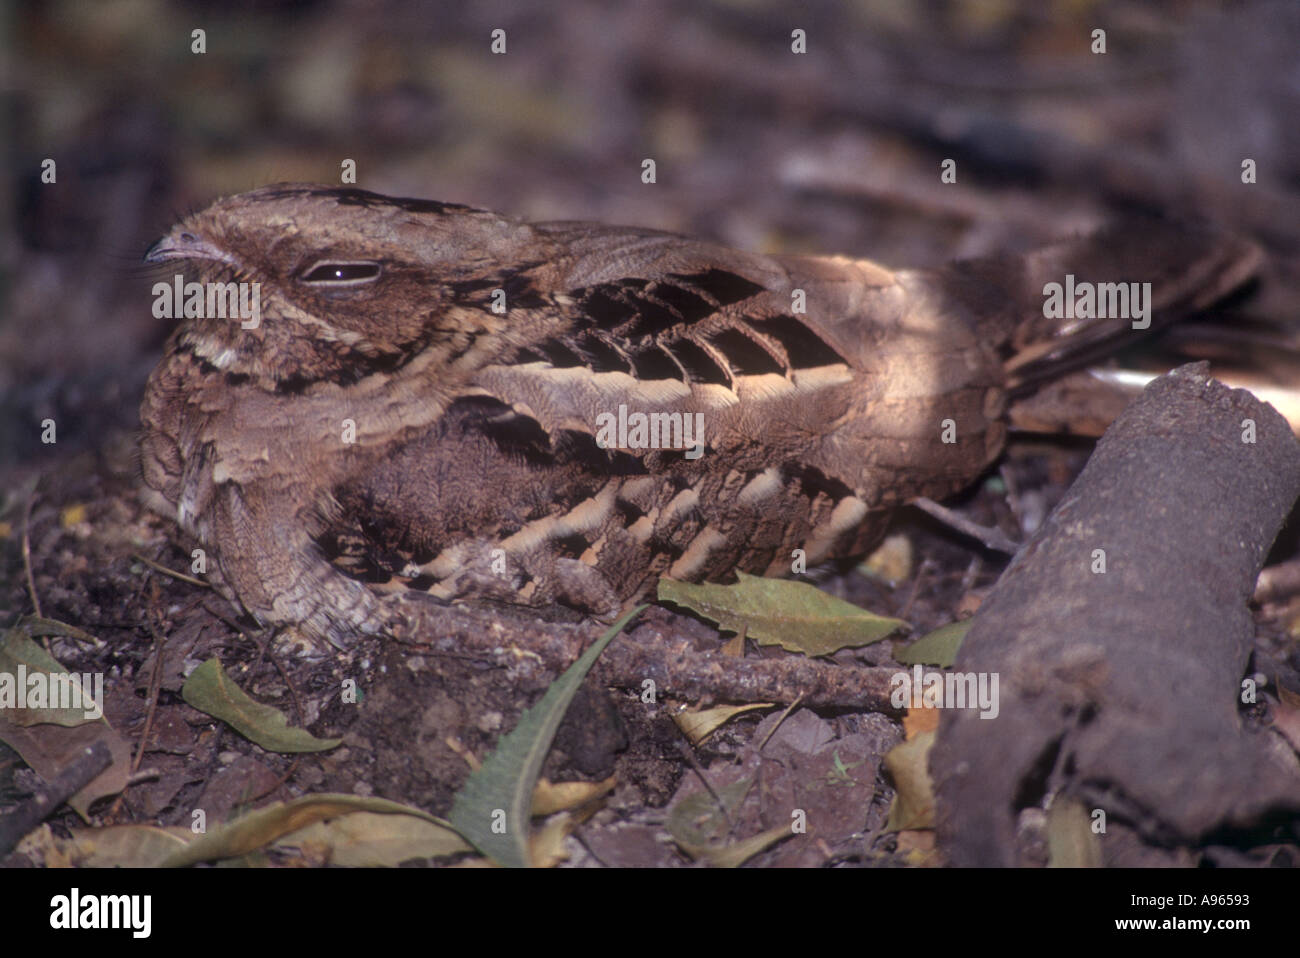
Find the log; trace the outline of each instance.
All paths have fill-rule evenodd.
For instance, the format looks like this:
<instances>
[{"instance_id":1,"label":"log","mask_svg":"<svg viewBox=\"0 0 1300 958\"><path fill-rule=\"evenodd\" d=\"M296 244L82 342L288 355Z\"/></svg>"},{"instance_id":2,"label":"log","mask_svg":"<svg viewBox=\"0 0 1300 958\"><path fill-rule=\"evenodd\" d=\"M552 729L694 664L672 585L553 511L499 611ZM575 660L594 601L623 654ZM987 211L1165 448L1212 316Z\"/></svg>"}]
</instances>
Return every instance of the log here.
<instances>
[{"instance_id":1,"label":"log","mask_svg":"<svg viewBox=\"0 0 1300 958\"><path fill-rule=\"evenodd\" d=\"M976 709L945 709L930 758L939 845L954 866L1016 865L1017 814L1054 794L1065 794L1128 824L1153 843L1189 843L1219 827L1247 827L1272 810L1300 811L1300 764L1275 734L1245 731L1241 718L1242 682L1255 635L1248 602L1267 552L1300 492L1300 447L1283 417L1245 391L1231 390L1209 378L1206 363L1184 366L1153 382L1108 430L1075 485L1032 540L1023 547L985 601L958 655L955 670L998 676L997 718L984 720Z\"/></svg>"}]
</instances>

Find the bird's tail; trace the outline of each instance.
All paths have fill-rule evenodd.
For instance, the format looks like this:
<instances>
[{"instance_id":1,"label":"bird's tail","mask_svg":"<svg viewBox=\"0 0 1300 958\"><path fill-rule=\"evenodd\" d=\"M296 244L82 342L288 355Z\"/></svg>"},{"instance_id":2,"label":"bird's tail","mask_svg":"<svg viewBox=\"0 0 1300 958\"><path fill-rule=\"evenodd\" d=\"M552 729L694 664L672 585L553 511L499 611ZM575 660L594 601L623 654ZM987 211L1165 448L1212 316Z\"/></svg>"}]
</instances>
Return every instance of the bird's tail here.
<instances>
[{"instance_id":1,"label":"bird's tail","mask_svg":"<svg viewBox=\"0 0 1300 958\"><path fill-rule=\"evenodd\" d=\"M1131 217L1093 234L1061 241L1021 255L956 262L945 268L947 285L960 297L978 296L971 311L981 338L1001 351L1012 396L1027 395L1041 384L1112 353L1158 329L1217 302L1253 278L1263 257L1259 248L1246 239L1209 228L1142 217Z\"/></svg>"}]
</instances>

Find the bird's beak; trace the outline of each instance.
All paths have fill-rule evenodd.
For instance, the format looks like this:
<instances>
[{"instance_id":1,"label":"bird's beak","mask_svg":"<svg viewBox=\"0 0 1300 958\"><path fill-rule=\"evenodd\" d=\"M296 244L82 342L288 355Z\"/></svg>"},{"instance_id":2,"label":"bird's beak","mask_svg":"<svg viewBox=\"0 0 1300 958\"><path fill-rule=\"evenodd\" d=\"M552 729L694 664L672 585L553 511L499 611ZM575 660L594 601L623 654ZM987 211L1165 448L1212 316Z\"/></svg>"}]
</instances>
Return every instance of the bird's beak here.
<instances>
[{"instance_id":1,"label":"bird's beak","mask_svg":"<svg viewBox=\"0 0 1300 958\"><path fill-rule=\"evenodd\" d=\"M191 231L178 228L173 230L153 244L145 254L145 261L151 263L161 263L174 260L210 260L230 263L230 257L216 246Z\"/></svg>"}]
</instances>

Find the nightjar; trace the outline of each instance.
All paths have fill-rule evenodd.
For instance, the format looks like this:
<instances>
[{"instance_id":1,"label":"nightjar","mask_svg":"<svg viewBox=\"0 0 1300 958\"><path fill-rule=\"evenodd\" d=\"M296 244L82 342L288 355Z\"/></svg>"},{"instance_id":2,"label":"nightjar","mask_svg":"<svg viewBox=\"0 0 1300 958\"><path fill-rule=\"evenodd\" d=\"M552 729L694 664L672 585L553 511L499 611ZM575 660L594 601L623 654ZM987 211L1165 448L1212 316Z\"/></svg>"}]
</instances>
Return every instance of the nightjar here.
<instances>
[{"instance_id":1,"label":"nightjar","mask_svg":"<svg viewBox=\"0 0 1300 958\"><path fill-rule=\"evenodd\" d=\"M767 256L656 231L573 222L527 223L466 206L315 185L279 184L224 199L185 219L149 250L146 259L182 269L154 288L181 317L142 400L142 470L150 498L206 550L212 584L264 624L293 626L339 644L358 634L402 633L417 592L446 601L479 596L532 606L560 603L603 616L645 593L659 577L724 580L736 570L770 574L869 549L896 507L917 496L944 497L970 483L1000 454L1006 403L1065 365L1134 335L1131 319L1048 319L1042 290L1048 282L1149 282L1157 319L1205 305L1249 277L1255 248L1220 235L1159 225L1066 242L1027 254L904 271L843 257Z\"/></svg>"}]
</instances>

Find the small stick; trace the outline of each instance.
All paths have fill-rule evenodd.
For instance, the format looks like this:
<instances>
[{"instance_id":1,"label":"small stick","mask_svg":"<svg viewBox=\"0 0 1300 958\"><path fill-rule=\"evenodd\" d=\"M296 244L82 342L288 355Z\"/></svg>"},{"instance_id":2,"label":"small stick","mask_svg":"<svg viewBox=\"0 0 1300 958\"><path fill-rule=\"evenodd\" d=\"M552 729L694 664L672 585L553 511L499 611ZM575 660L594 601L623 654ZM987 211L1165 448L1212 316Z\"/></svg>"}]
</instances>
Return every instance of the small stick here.
<instances>
[{"instance_id":1,"label":"small stick","mask_svg":"<svg viewBox=\"0 0 1300 958\"><path fill-rule=\"evenodd\" d=\"M85 748L81 754L19 808L0 818L0 858L6 856L21 840L70 798L92 781L112 763L112 756L108 747L103 741L97 741Z\"/></svg>"},{"instance_id":2,"label":"small stick","mask_svg":"<svg viewBox=\"0 0 1300 958\"><path fill-rule=\"evenodd\" d=\"M911 504L954 529L980 542L987 548L1013 556L1020 549L1020 544L1013 541L1000 530L996 528L981 526L955 512L926 497L918 497L910 501Z\"/></svg>"},{"instance_id":3,"label":"small stick","mask_svg":"<svg viewBox=\"0 0 1300 958\"><path fill-rule=\"evenodd\" d=\"M29 531L32 503L35 492L34 486L26 498L24 509L23 530L21 544L21 549L29 594L37 617L44 618L34 580L31 558ZM48 638L45 644L48 650Z\"/></svg>"},{"instance_id":4,"label":"small stick","mask_svg":"<svg viewBox=\"0 0 1300 958\"><path fill-rule=\"evenodd\" d=\"M132 558L142 562L158 572L183 582L205 588L211 588L209 583L173 570L154 561L138 553L133 553Z\"/></svg>"}]
</instances>

